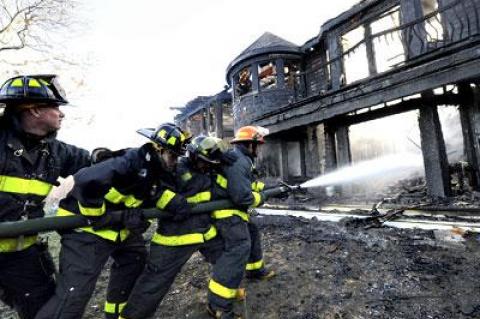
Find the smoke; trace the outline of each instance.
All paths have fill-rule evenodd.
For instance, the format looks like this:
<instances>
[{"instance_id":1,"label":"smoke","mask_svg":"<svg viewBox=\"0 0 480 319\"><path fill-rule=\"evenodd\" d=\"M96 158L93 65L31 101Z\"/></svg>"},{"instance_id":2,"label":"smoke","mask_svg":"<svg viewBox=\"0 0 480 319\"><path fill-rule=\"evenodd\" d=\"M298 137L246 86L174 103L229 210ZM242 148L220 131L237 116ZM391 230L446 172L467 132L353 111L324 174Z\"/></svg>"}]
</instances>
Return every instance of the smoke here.
<instances>
[{"instance_id":1,"label":"smoke","mask_svg":"<svg viewBox=\"0 0 480 319\"><path fill-rule=\"evenodd\" d=\"M404 156L394 154L407 154L416 155L420 160L422 156L421 143L418 120L418 111L407 112L350 126L350 136L352 159L353 163L362 162L382 158L386 156ZM369 177L362 178L360 183L349 181L354 187L343 189L343 194L350 194L369 196L384 192L388 187L396 184L400 180L415 178L422 178L424 174L422 168L393 170L386 174L379 174ZM458 108L454 106L439 106L438 111L449 163L453 163L464 160L463 139Z\"/></svg>"},{"instance_id":2,"label":"smoke","mask_svg":"<svg viewBox=\"0 0 480 319\"><path fill-rule=\"evenodd\" d=\"M352 156L353 162L362 161L380 157L390 154L401 153L410 153L421 154L421 142L418 121L418 111L412 111L395 115L354 125L350 127L350 137ZM456 106L438 106L438 112L449 162L452 163L463 159L463 138L459 112Z\"/></svg>"}]
</instances>

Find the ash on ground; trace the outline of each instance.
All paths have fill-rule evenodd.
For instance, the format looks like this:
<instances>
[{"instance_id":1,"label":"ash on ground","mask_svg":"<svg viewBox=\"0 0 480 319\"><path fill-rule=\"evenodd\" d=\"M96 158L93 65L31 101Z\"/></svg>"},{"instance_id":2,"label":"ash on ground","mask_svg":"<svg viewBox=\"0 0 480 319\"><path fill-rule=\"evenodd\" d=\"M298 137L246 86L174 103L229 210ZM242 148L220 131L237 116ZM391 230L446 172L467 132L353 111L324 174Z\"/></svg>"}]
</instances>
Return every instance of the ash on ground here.
<instances>
[{"instance_id":1,"label":"ash on ground","mask_svg":"<svg viewBox=\"0 0 480 319\"><path fill-rule=\"evenodd\" d=\"M240 313L247 309L249 319L261 318L272 319L306 319L413 318L480 318L480 239L478 234L467 234L462 240L448 241L432 231L382 228L371 228L367 230L355 223L348 221L341 223L333 223L290 217L267 216L255 218L263 233L266 262L268 266L276 270L277 276L269 281L244 281L243 286L247 288L247 299L245 304L239 302L236 306ZM194 255L186 265L158 310L154 318L176 319L180 318L207 319L205 304L210 267L199 255ZM88 319L101 318L108 275L106 270L99 280L97 288L84 317ZM4 309L3 318L8 318Z\"/></svg>"}]
</instances>

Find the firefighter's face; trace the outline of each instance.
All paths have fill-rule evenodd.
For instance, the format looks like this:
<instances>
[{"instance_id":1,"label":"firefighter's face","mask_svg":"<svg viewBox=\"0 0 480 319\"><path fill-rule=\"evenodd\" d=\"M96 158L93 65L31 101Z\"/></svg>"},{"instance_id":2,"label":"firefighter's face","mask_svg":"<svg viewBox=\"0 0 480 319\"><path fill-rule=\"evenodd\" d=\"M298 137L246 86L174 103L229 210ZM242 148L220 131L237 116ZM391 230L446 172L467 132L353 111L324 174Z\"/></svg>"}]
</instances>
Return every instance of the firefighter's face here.
<instances>
[{"instance_id":1,"label":"firefighter's face","mask_svg":"<svg viewBox=\"0 0 480 319\"><path fill-rule=\"evenodd\" d=\"M37 107L32 110L37 120L39 126L40 126L48 133L52 133L57 131L61 128L61 124L64 117L64 113L60 110L58 105L47 105L45 106Z\"/></svg>"},{"instance_id":2,"label":"firefighter's face","mask_svg":"<svg viewBox=\"0 0 480 319\"><path fill-rule=\"evenodd\" d=\"M208 171L212 170L212 166L211 164L206 162L202 160L198 160L196 163L196 167L200 172L205 173L210 172Z\"/></svg>"},{"instance_id":3,"label":"firefighter's face","mask_svg":"<svg viewBox=\"0 0 480 319\"><path fill-rule=\"evenodd\" d=\"M163 149L160 153L160 155L167 169L172 170L174 169L177 163L178 155L171 151L167 149Z\"/></svg>"},{"instance_id":4,"label":"firefighter's face","mask_svg":"<svg viewBox=\"0 0 480 319\"><path fill-rule=\"evenodd\" d=\"M261 144L255 143L250 143L248 149L250 153L253 158L256 158L258 154L258 150Z\"/></svg>"}]
</instances>

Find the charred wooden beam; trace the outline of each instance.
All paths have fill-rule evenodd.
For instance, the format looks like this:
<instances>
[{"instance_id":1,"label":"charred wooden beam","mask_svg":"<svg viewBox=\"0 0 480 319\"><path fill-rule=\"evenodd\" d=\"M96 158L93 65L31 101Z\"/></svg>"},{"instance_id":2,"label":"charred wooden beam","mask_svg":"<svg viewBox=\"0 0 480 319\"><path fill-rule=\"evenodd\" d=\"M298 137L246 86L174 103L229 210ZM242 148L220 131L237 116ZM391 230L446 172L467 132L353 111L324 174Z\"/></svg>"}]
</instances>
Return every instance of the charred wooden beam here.
<instances>
[{"instance_id":1,"label":"charred wooden beam","mask_svg":"<svg viewBox=\"0 0 480 319\"><path fill-rule=\"evenodd\" d=\"M447 197L451 194L449 169L445 145L440 122L437 110L437 105L433 104L424 104L419 110L419 123L423 158L424 162L425 174L428 195L435 197L443 198ZM428 100L432 100L433 91L422 93Z\"/></svg>"},{"instance_id":2,"label":"charred wooden beam","mask_svg":"<svg viewBox=\"0 0 480 319\"><path fill-rule=\"evenodd\" d=\"M390 106L386 105L382 108L368 111L364 113L342 116L334 119L332 123L339 125L341 124L346 125L352 125L364 122L378 119L389 116L411 111L417 109L422 105L426 104L445 105L459 105L463 98L457 94L448 92L442 95L434 95L430 97L422 97L408 100L404 100L396 104Z\"/></svg>"},{"instance_id":3,"label":"charred wooden beam","mask_svg":"<svg viewBox=\"0 0 480 319\"><path fill-rule=\"evenodd\" d=\"M334 126L329 125L325 125L324 128L324 133L325 155L325 172L329 172L335 170L337 167L336 142L335 144L335 130Z\"/></svg>"},{"instance_id":4,"label":"charred wooden beam","mask_svg":"<svg viewBox=\"0 0 480 319\"><path fill-rule=\"evenodd\" d=\"M478 96L478 91L471 87L469 83L463 83L459 85L459 92L461 99L459 110L464 144L464 149L466 157L474 172L475 180L471 181L474 188L478 190L480 187L480 142L478 138L480 135L480 110Z\"/></svg>"}]
</instances>

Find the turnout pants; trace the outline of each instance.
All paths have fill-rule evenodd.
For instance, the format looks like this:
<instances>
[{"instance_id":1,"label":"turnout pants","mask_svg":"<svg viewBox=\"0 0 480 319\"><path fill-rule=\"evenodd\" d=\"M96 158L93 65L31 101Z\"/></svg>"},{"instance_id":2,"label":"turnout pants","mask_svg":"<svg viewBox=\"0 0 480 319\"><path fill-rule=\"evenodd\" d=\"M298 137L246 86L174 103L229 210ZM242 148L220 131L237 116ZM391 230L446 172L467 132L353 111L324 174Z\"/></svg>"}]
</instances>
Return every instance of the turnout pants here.
<instances>
[{"instance_id":1,"label":"turnout pants","mask_svg":"<svg viewBox=\"0 0 480 319\"><path fill-rule=\"evenodd\" d=\"M216 225L217 229L224 241L224 248L223 253L217 260L213 268L212 277L209 283L208 300L211 308L215 311L219 310L225 313L229 313L233 311L233 302L238 298L238 289L245 273L245 269L249 256L251 248L251 240L247 222L243 221L239 216L233 216L216 220Z\"/></svg>"},{"instance_id":2,"label":"turnout pants","mask_svg":"<svg viewBox=\"0 0 480 319\"><path fill-rule=\"evenodd\" d=\"M112 242L92 234L72 232L62 235L62 248L60 254L60 273L57 283L55 294L41 310L35 319L78 319L82 317L86 306L94 290L98 278L109 257L113 258L114 262L111 268L107 293L107 300L105 306L105 315L107 319L116 318L124 305L137 278L144 268L146 256L146 249L142 235L132 235L122 242Z\"/></svg>"},{"instance_id":3,"label":"turnout pants","mask_svg":"<svg viewBox=\"0 0 480 319\"><path fill-rule=\"evenodd\" d=\"M136 319L141 319L153 316L157 308L170 288L176 276L181 270L184 264L187 262L194 252L199 251L203 254L208 262L215 263L215 261L222 252L223 245L223 241L217 237L201 244L178 246L165 246L152 243L150 247L150 255L145 268L143 272L138 279L131 293L127 303L121 314L121 318Z\"/></svg>"},{"instance_id":4,"label":"turnout pants","mask_svg":"<svg viewBox=\"0 0 480 319\"><path fill-rule=\"evenodd\" d=\"M247 277L254 277L263 271L265 266L263 258L262 240L260 232L256 224L255 225L252 219L247 224L251 239L251 246L250 255L248 261L246 265L246 273Z\"/></svg>"},{"instance_id":5,"label":"turnout pants","mask_svg":"<svg viewBox=\"0 0 480 319\"><path fill-rule=\"evenodd\" d=\"M25 250L16 252L0 253L0 299L5 303L17 311L21 319L33 319L38 311L48 300L54 294L55 284L53 276L54 270L53 263L46 246L38 245L33 245Z\"/></svg>"}]
</instances>

